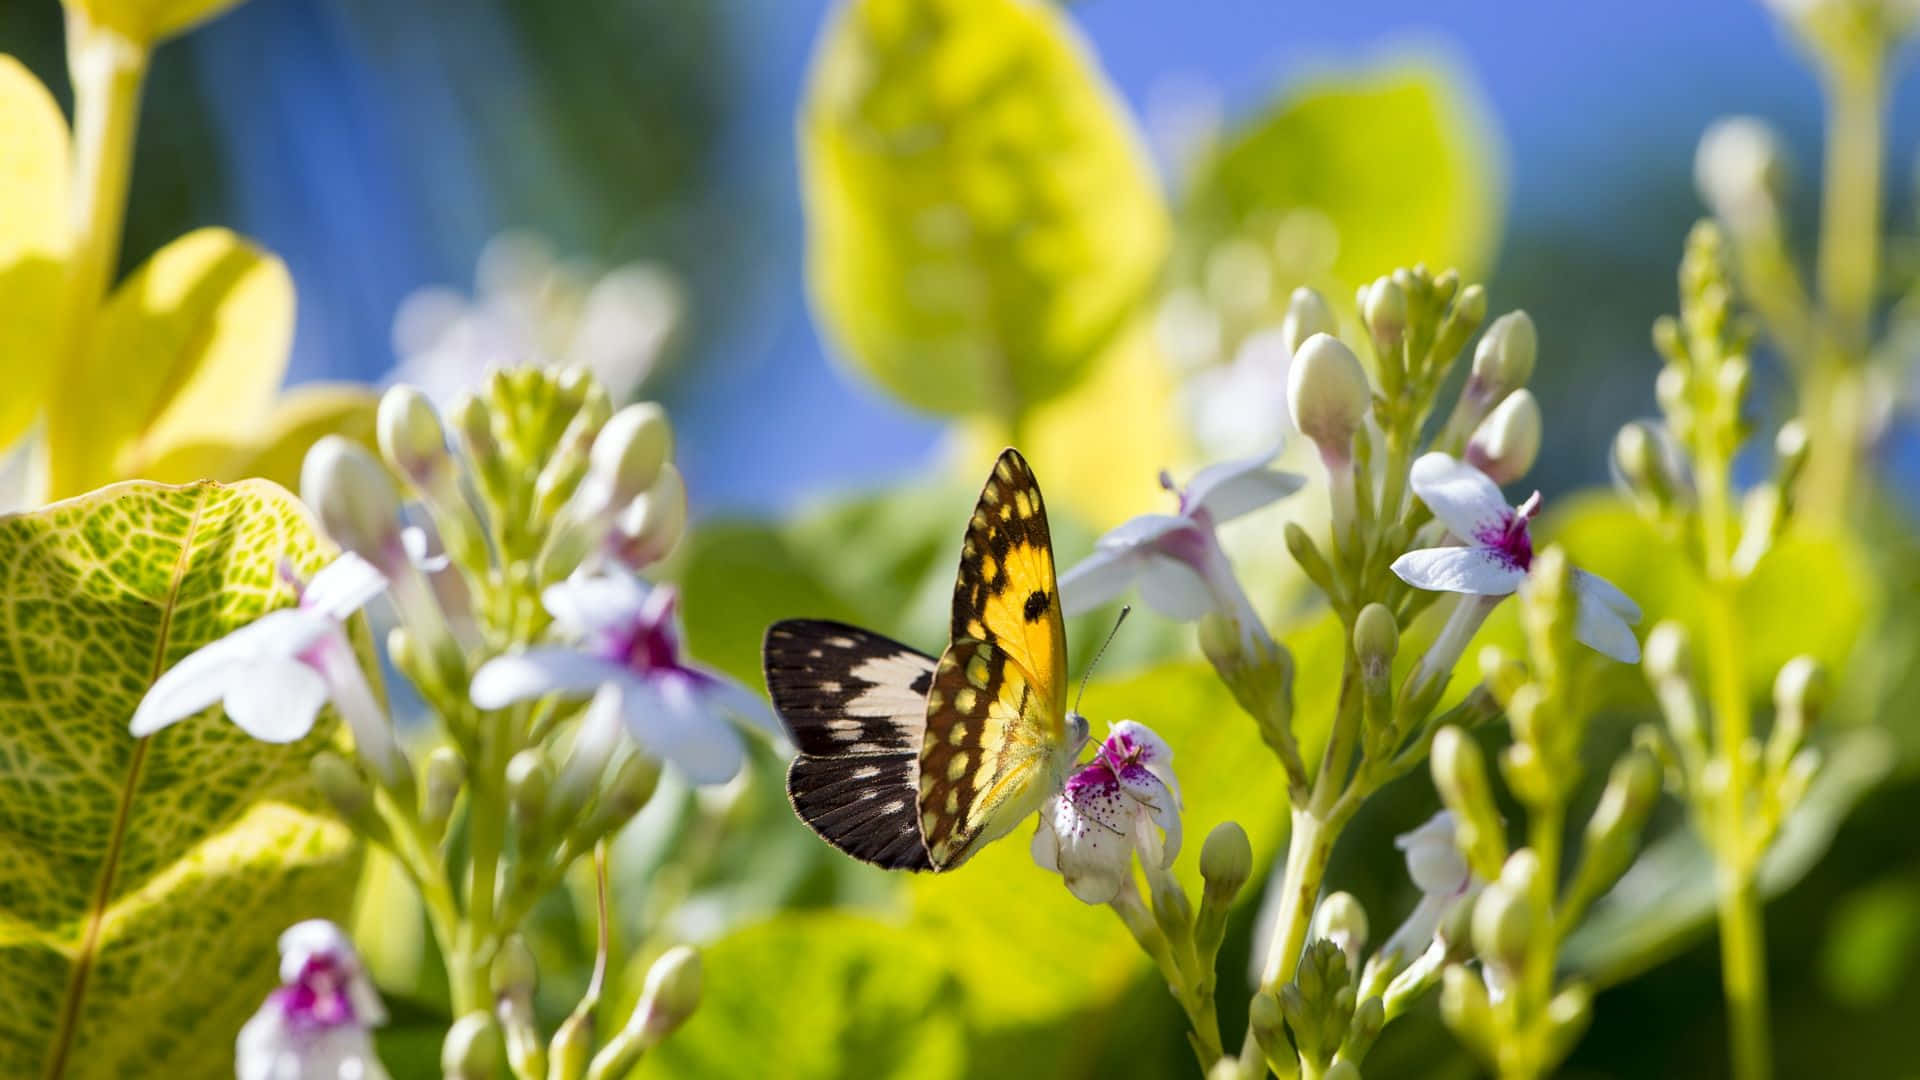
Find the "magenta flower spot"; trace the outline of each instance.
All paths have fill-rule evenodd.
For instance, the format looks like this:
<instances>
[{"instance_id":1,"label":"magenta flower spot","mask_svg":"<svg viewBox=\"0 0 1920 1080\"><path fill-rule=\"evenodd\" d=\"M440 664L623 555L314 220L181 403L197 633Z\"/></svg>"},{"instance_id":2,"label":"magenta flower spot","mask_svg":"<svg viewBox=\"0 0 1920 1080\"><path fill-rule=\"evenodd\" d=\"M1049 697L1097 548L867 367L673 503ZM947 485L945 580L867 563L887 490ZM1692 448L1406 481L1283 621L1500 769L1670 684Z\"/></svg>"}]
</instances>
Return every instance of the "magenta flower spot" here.
<instances>
[{"instance_id":1,"label":"magenta flower spot","mask_svg":"<svg viewBox=\"0 0 1920 1080\"><path fill-rule=\"evenodd\" d=\"M1044 805L1031 850L1038 866L1061 873L1073 895L1087 903L1106 903L1119 894L1137 852L1152 872L1170 865L1181 843L1180 794L1170 766L1172 751L1159 736L1143 725L1122 720L1089 760L1069 775L1061 791Z\"/></svg>"}]
</instances>

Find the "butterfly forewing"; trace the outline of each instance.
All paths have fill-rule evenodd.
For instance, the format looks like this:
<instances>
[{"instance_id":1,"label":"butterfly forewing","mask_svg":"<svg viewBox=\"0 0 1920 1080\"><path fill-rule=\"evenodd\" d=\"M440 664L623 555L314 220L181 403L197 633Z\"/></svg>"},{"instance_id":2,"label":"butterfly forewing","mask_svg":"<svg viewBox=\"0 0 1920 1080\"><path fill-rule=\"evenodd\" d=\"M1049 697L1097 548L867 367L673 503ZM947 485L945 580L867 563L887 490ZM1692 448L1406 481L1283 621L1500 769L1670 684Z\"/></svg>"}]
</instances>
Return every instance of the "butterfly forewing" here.
<instances>
[{"instance_id":1,"label":"butterfly forewing","mask_svg":"<svg viewBox=\"0 0 1920 1080\"><path fill-rule=\"evenodd\" d=\"M943 870L959 864L985 844L1005 834L1036 808L1051 788L1048 782L1055 748L1037 714L1043 708L1036 689L996 645L972 639L956 640L941 657L927 699L927 727L919 758L919 825L932 865Z\"/></svg>"},{"instance_id":2,"label":"butterfly forewing","mask_svg":"<svg viewBox=\"0 0 1920 1080\"><path fill-rule=\"evenodd\" d=\"M1037 481L1019 451L1009 448L1001 454L987 480L967 528L953 600L951 631L952 640L974 639L996 646L1000 653L1019 666L1046 708L1039 721L1049 726L1049 738L1064 737L1066 649L1047 514Z\"/></svg>"},{"instance_id":3,"label":"butterfly forewing","mask_svg":"<svg viewBox=\"0 0 1920 1080\"><path fill-rule=\"evenodd\" d=\"M856 858L890 868L932 869L919 827L919 757L927 718L926 701L937 663L932 657L869 631L829 621L788 620L769 628L763 650L764 669L774 704L799 752L788 770L788 792L796 812L820 837Z\"/></svg>"}]
</instances>

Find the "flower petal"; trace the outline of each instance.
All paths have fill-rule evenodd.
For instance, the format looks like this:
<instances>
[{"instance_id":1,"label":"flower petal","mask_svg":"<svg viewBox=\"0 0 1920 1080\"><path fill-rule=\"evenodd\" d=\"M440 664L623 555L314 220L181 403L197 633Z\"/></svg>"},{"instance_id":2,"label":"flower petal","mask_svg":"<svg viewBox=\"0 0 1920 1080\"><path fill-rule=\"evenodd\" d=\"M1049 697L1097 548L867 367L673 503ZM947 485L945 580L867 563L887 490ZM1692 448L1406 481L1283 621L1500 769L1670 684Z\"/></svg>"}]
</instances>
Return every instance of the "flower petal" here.
<instances>
[{"instance_id":1,"label":"flower petal","mask_svg":"<svg viewBox=\"0 0 1920 1080\"><path fill-rule=\"evenodd\" d=\"M705 706L689 677L668 675L645 681L631 675L621 681L622 713L629 732L645 751L675 764L691 783L698 785L725 783L738 773L745 759L741 738L730 723Z\"/></svg>"},{"instance_id":2,"label":"flower petal","mask_svg":"<svg viewBox=\"0 0 1920 1080\"><path fill-rule=\"evenodd\" d=\"M1186 562L1156 553L1143 557L1139 579L1141 597L1148 606L1165 617L1180 621L1195 620L1217 609L1216 596L1199 572Z\"/></svg>"},{"instance_id":3,"label":"flower petal","mask_svg":"<svg viewBox=\"0 0 1920 1080\"><path fill-rule=\"evenodd\" d=\"M1626 593L1603 578L1577 568L1572 571L1573 586L1582 597L1591 597L1630 623L1638 623L1642 617L1641 609Z\"/></svg>"},{"instance_id":4,"label":"flower petal","mask_svg":"<svg viewBox=\"0 0 1920 1080\"><path fill-rule=\"evenodd\" d=\"M1203 468L1190 479L1182 494L1182 509L1189 517L1204 513L1213 525L1219 525L1265 506L1298 490L1306 482L1303 476L1264 467L1280 451L1277 444L1270 451L1250 457L1215 464Z\"/></svg>"},{"instance_id":5,"label":"flower petal","mask_svg":"<svg viewBox=\"0 0 1920 1080\"><path fill-rule=\"evenodd\" d=\"M261 658L293 658L323 637L334 625L327 616L293 607L270 612L189 654L157 679L138 707L128 727L133 735L144 737L204 709L225 697L234 680Z\"/></svg>"},{"instance_id":6,"label":"flower petal","mask_svg":"<svg viewBox=\"0 0 1920 1080\"><path fill-rule=\"evenodd\" d=\"M419 526L408 526L403 528L400 535L403 548L410 562L418 569L429 574L437 573L450 566L450 556L443 552L436 555L432 550L432 541L426 529Z\"/></svg>"},{"instance_id":7,"label":"flower petal","mask_svg":"<svg viewBox=\"0 0 1920 1080\"><path fill-rule=\"evenodd\" d=\"M1479 547L1443 547L1415 550L1402 555L1391 564L1392 571L1408 584L1420 589L1502 597L1511 593L1525 580L1526 572L1495 552Z\"/></svg>"},{"instance_id":8,"label":"flower petal","mask_svg":"<svg viewBox=\"0 0 1920 1080\"><path fill-rule=\"evenodd\" d=\"M1577 604L1574 632L1576 639L1603 654L1622 663L1637 663L1641 656L1640 645L1629 624L1619 611L1608 604L1599 591L1583 588L1575 581Z\"/></svg>"},{"instance_id":9,"label":"flower petal","mask_svg":"<svg viewBox=\"0 0 1920 1080\"><path fill-rule=\"evenodd\" d=\"M324 614L338 621L344 621L387 587L387 579L375 566L354 552L343 552L340 556L317 572L301 592L301 607Z\"/></svg>"},{"instance_id":10,"label":"flower petal","mask_svg":"<svg viewBox=\"0 0 1920 1080\"><path fill-rule=\"evenodd\" d=\"M1502 529L1513 512L1493 481L1477 469L1446 454L1429 452L1415 461L1410 472L1410 485L1414 491L1451 533L1463 540L1476 539L1489 530Z\"/></svg>"},{"instance_id":11,"label":"flower petal","mask_svg":"<svg viewBox=\"0 0 1920 1080\"><path fill-rule=\"evenodd\" d=\"M544 646L498 657L486 663L475 674L470 685L470 699L481 709L497 709L512 703L554 693L576 696L590 696L601 684L627 677L630 673L620 666L579 651L559 646Z\"/></svg>"},{"instance_id":12,"label":"flower petal","mask_svg":"<svg viewBox=\"0 0 1920 1080\"><path fill-rule=\"evenodd\" d=\"M1117 895L1130 866L1132 853L1129 802L1111 776L1095 776L1084 770L1074 779L1086 778L1079 783L1070 782L1065 796L1051 801L1042 810L1052 812L1051 826L1057 840L1056 863L1070 891L1081 901L1091 904L1107 903Z\"/></svg>"},{"instance_id":13,"label":"flower petal","mask_svg":"<svg viewBox=\"0 0 1920 1080\"><path fill-rule=\"evenodd\" d=\"M760 695L727 677L698 669L687 669L694 680L694 687L707 706L730 715L733 719L761 731L776 740L785 739L785 731L766 702Z\"/></svg>"},{"instance_id":14,"label":"flower petal","mask_svg":"<svg viewBox=\"0 0 1920 1080\"><path fill-rule=\"evenodd\" d=\"M1064 797L1057 795L1045 800L1038 815L1039 823L1030 846L1032 858L1038 867L1049 872L1059 873L1058 854L1059 840L1052 823L1056 812L1056 805Z\"/></svg>"},{"instance_id":15,"label":"flower petal","mask_svg":"<svg viewBox=\"0 0 1920 1080\"><path fill-rule=\"evenodd\" d=\"M1058 584L1063 612L1070 616L1083 614L1112 601L1132 585L1141 568L1140 553L1130 548L1096 548L1092 553L1059 576Z\"/></svg>"},{"instance_id":16,"label":"flower petal","mask_svg":"<svg viewBox=\"0 0 1920 1080\"><path fill-rule=\"evenodd\" d=\"M1394 843L1405 854L1409 876L1417 887L1425 894L1458 895L1471 880L1471 872L1457 848L1455 822L1451 812L1443 810L1435 814L1419 827L1396 837Z\"/></svg>"},{"instance_id":17,"label":"flower petal","mask_svg":"<svg viewBox=\"0 0 1920 1080\"><path fill-rule=\"evenodd\" d=\"M1108 744L1113 745L1115 740L1124 740L1137 762L1172 793L1177 805L1180 798L1180 790L1171 766L1173 751L1169 744L1148 726L1131 720L1123 720L1111 725Z\"/></svg>"},{"instance_id":18,"label":"flower petal","mask_svg":"<svg viewBox=\"0 0 1920 1080\"><path fill-rule=\"evenodd\" d=\"M271 743L290 743L310 733L320 708L329 700L327 682L317 670L297 660L289 658L261 658L230 678L223 700L229 718L255 739Z\"/></svg>"},{"instance_id":19,"label":"flower petal","mask_svg":"<svg viewBox=\"0 0 1920 1080\"><path fill-rule=\"evenodd\" d=\"M576 634L591 636L626 629L640 617L650 590L644 582L629 573L616 572L590 575L579 574L547 587L542 593L543 606L567 630Z\"/></svg>"}]
</instances>

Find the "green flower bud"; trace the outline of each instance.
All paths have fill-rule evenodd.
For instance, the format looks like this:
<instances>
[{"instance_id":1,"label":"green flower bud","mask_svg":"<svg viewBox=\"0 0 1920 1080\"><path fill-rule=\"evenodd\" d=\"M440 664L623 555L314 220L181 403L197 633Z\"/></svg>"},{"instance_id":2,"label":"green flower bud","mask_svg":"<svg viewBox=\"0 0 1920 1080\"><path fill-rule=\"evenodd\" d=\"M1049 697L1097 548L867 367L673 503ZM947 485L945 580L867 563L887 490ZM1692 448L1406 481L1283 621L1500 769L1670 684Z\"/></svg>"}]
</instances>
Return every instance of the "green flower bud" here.
<instances>
[{"instance_id":1,"label":"green flower bud","mask_svg":"<svg viewBox=\"0 0 1920 1080\"><path fill-rule=\"evenodd\" d=\"M1644 645L1643 666L1650 677L1656 680L1688 681L1692 669L1689 636L1684 626L1675 620L1666 620L1656 625L1648 635Z\"/></svg>"},{"instance_id":2,"label":"green flower bud","mask_svg":"<svg viewBox=\"0 0 1920 1080\"><path fill-rule=\"evenodd\" d=\"M1463 965L1457 963L1448 966L1444 971L1439 1002L1443 1020L1448 1028L1465 1043L1484 1056L1494 1044L1496 1038L1491 1007L1485 986L1479 974Z\"/></svg>"},{"instance_id":3,"label":"green flower bud","mask_svg":"<svg viewBox=\"0 0 1920 1080\"><path fill-rule=\"evenodd\" d=\"M577 1009L560 1024L549 1044L548 1051L550 1066L548 1076L571 1078L585 1076L594 1046L593 1027L593 1012L589 1009Z\"/></svg>"},{"instance_id":4,"label":"green flower bud","mask_svg":"<svg viewBox=\"0 0 1920 1080\"><path fill-rule=\"evenodd\" d=\"M1459 290L1440 325L1432 352L1438 364L1449 366L1470 337L1485 321L1487 309L1486 293L1484 287L1476 283Z\"/></svg>"},{"instance_id":5,"label":"green flower bud","mask_svg":"<svg viewBox=\"0 0 1920 1080\"><path fill-rule=\"evenodd\" d=\"M371 790L365 779L355 767L342 756L330 750L321 750L314 755L309 765L315 784L342 820L361 835L377 843L385 845L391 843L391 833L386 822L376 811Z\"/></svg>"},{"instance_id":6,"label":"green flower bud","mask_svg":"<svg viewBox=\"0 0 1920 1080\"><path fill-rule=\"evenodd\" d=\"M1482 683L1503 708L1529 680L1530 676L1525 664L1498 646L1489 645L1482 648L1477 657Z\"/></svg>"},{"instance_id":7,"label":"green flower bud","mask_svg":"<svg viewBox=\"0 0 1920 1080\"><path fill-rule=\"evenodd\" d=\"M424 393L411 385L399 384L388 389L380 400L376 421L377 443L387 462L401 475L408 478L416 487L424 490L433 486L434 478L450 467L451 461L444 427L437 411Z\"/></svg>"},{"instance_id":8,"label":"green flower bud","mask_svg":"<svg viewBox=\"0 0 1920 1080\"><path fill-rule=\"evenodd\" d=\"M1351 460L1352 442L1372 405L1372 394L1365 372L1351 350L1337 338L1325 333L1312 335L1296 353L1288 373L1288 404L1295 427L1314 441L1329 469L1345 466Z\"/></svg>"},{"instance_id":9,"label":"green flower bud","mask_svg":"<svg viewBox=\"0 0 1920 1080\"><path fill-rule=\"evenodd\" d=\"M1775 437L1776 472L1775 483L1783 489L1792 489L1802 472L1809 453L1809 438L1805 424L1800 419L1793 419L1782 425Z\"/></svg>"},{"instance_id":10,"label":"green flower bud","mask_svg":"<svg viewBox=\"0 0 1920 1080\"><path fill-rule=\"evenodd\" d=\"M1370 603L1359 612L1354 627L1354 648L1363 665L1389 666L1396 654L1399 640L1397 622L1390 610L1380 603Z\"/></svg>"},{"instance_id":11,"label":"green flower bud","mask_svg":"<svg viewBox=\"0 0 1920 1080\"><path fill-rule=\"evenodd\" d=\"M1823 665L1812 656L1802 655L1794 658L1781 668L1775 681L1773 694L1777 711L1782 714L1795 713L1812 719L1822 711L1831 694L1831 683Z\"/></svg>"},{"instance_id":12,"label":"green flower bud","mask_svg":"<svg viewBox=\"0 0 1920 1080\"><path fill-rule=\"evenodd\" d=\"M1548 1035L1544 1052L1549 1062L1557 1064L1570 1053L1590 1023L1592 992L1583 982L1572 982L1552 997L1548 1003L1545 1016Z\"/></svg>"},{"instance_id":13,"label":"green flower bud","mask_svg":"<svg viewBox=\"0 0 1920 1080\"><path fill-rule=\"evenodd\" d=\"M670 554L685 532L687 516L687 496L680 472L672 463L661 465L651 488L625 505L616 521L613 542L614 553L628 567L637 570L656 563Z\"/></svg>"},{"instance_id":14,"label":"green flower bud","mask_svg":"<svg viewBox=\"0 0 1920 1080\"><path fill-rule=\"evenodd\" d=\"M1508 394L1476 428L1467 445L1466 460L1502 486L1512 483L1526 474L1535 462L1541 445L1543 422L1539 405L1530 391L1522 386Z\"/></svg>"},{"instance_id":15,"label":"green flower bud","mask_svg":"<svg viewBox=\"0 0 1920 1080\"><path fill-rule=\"evenodd\" d=\"M507 794L513 819L524 840L531 841L541 828L546 811L548 798L552 785L552 772L543 753L534 747L518 751L508 762L505 775Z\"/></svg>"},{"instance_id":16,"label":"green flower bud","mask_svg":"<svg viewBox=\"0 0 1920 1080\"><path fill-rule=\"evenodd\" d=\"M1524 963L1529 937L1533 930L1532 912L1525 896L1515 892L1501 882L1487 887L1474 905L1472 921L1472 941L1477 954L1485 961L1511 971L1519 970Z\"/></svg>"},{"instance_id":17,"label":"green flower bud","mask_svg":"<svg viewBox=\"0 0 1920 1080\"><path fill-rule=\"evenodd\" d=\"M1296 522L1290 521L1284 525L1283 534L1288 551L1313 583L1325 593L1332 595L1335 591L1335 582L1331 568L1324 556L1306 530Z\"/></svg>"},{"instance_id":18,"label":"green flower bud","mask_svg":"<svg viewBox=\"0 0 1920 1080\"><path fill-rule=\"evenodd\" d=\"M1661 789L1659 769L1654 759L1641 752L1630 752L1616 761L1586 829L1587 842L1590 848L1630 841L1636 836L1659 798Z\"/></svg>"},{"instance_id":19,"label":"green flower bud","mask_svg":"<svg viewBox=\"0 0 1920 1080\"><path fill-rule=\"evenodd\" d=\"M530 996L537 983L537 969L534 955L520 934L509 934L497 951L490 970L492 992L496 998Z\"/></svg>"},{"instance_id":20,"label":"green flower bud","mask_svg":"<svg viewBox=\"0 0 1920 1080\"><path fill-rule=\"evenodd\" d=\"M690 1018L699 1005L703 988L703 977L700 953L690 946L680 945L667 950L649 969L641 999L633 1015L644 1033L644 1041L649 1045L656 1045Z\"/></svg>"},{"instance_id":21,"label":"green flower bud","mask_svg":"<svg viewBox=\"0 0 1920 1080\"><path fill-rule=\"evenodd\" d=\"M1290 297L1288 308L1280 327L1281 339L1290 356L1295 355L1309 338L1317 334L1338 335L1338 322L1330 307L1320 293L1310 287L1302 286L1295 289Z\"/></svg>"},{"instance_id":22,"label":"green flower bud","mask_svg":"<svg viewBox=\"0 0 1920 1080\"><path fill-rule=\"evenodd\" d=\"M1351 1070L1346 1074L1354 1080L1361 1080L1358 1068L1351 1065L1351 1060L1362 1059L1379 1035L1386 1023L1386 1012L1384 1003L1379 996L1370 996L1356 1006L1351 1022L1350 1030L1345 1042L1342 1060L1335 1062L1325 1075L1330 1080L1342 1066Z\"/></svg>"},{"instance_id":23,"label":"green flower bud","mask_svg":"<svg viewBox=\"0 0 1920 1080\"><path fill-rule=\"evenodd\" d=\"M519 934L512 934L507 937L496 954L490 973L496 1010L505 1039L507 1058L516 1077L544 1077L547 1072L546 1051L539 1034L532 998L536 982L536 970L533 955Z\"/></svg>"},{"instance_id":24,"label":"green flower bud","mask_svg":"<svg viewBox=\"0 0 1920 1080\"><path fill-rule=\"evenodd\" d=\"M494 1017L485 1011L475 1011L461 1017L450 1027L443 1043L441 1064L445 1080L494 1080L499 1071L501 1062L500 1031Z\"/></svg>"},{"instance_id":25,"label":"green flower bud","mask_svg":"<svg viewBox=\"0 0 1920 1080\"><path fill-rule=\"evenodd\" d=\"M466 778L466 768L464 760L454 748L447 746L435 747L428 755L425 764L425 779L420 798L420 819L431 835L436 836L445 828Z\"/></svg>"},{"instance_id":26,"label":"green flower bud","mask_svg":"<svg viewBox=\"0 0 1920 1080\"><path fill-rule=\"evenodd\" d=\"M1198 866L1205 885L1205 899L1224 906L1236 896L1250 878L1252 870L1252 854L1249 839L1244 829L1237 822L1225 821L1214 827L1203 842Z\"/></svg>"},{"instance_id":27,"label":"green flower bud","mask_svg":"<svg viewBox=\"0 0 1920 1080\"><path fill-rule=\"evenodd\" d=\"M1484 759L1479 747L1467 734L1456 727L1448 726L1437 731L1432 743L1430 764L1436 787L1455 819L1456 839L1462 854L1474 872L1487 879L1497 876L1506 858L1505 842L1486 775Z\"/></svg>"},{"instance_id":28,"label":"green flower bud","mask_svg":"<svg viewBox=\"0 0 1920 1080\"><path fill-rule=\"evenodd\" d=\"M1278 993L1272 990L1261 990L1253 996L1249 1004L1249 1026L1268 1063L1281 1063L1293 1059L1293 1049L1286 1033L1286 1014ZM1281 991L1291 991L1297 1000L1298 991L1290 984Z\"/></svg>"},{"instance_id":29,"label":"green flower bud","mask_svg":"<svg viewBox=\"0 0 1920 1080\"><path fill-rule=\"evenodd\" d=\"M1186 948L1194 933L1195 915L1193 904L1183 888L1172 874L1163 872L1150 875L1150 891L1152 908L1158 927L1178 953Z\"/></svg>"},{"instance_id":30,"label":"green flower bud","mask_svg":"<svg viewBox=\"0 0 1920 1080\"><path fill-rule=\"evenodd\" d=\"M1471 378L1480 388L1479 392L1490 408L1511 391L1527 384L1534 370L1537 351L1537 332L1531 319L1525 311L1515 310L1495 319L1481 338L1474 355Z\"/></svg>"},{"instance_id":31,"label":"green flower bud","mask_svg":"<svg viewBox=\"0 0 1920 1080\"><path fill-rule=\"evenodd\" d=\"M326 435L314 443L304 459L301 477L301 498L312 508L326 534L344 549L356 553L391 577L396 565L407 557L401 543L401 502L393 482L381 463L360 445L338 435Z\"/></svg>"},{"instance_id":32,"label":"green flower bud","mask_svg":"<svg viewBox=\"0 0 1920 1080\"><path fill-rule=\"evenodd\" d=\"M626 406L607 420L592 443L588 472L580 493L585 513L596 514L618 509L652 488L672 453L673 438L670 423L663 408L652 401Z\"/></svg>"},{"instance_id":33,"label":"green flower bud","mask_svg":"<svg viewBox=\"0 0 1920 1080\"><path fill-rule=\"evenodd\" d=\"M658 762L642 754L629 754L616 769L601 792L600 797L574 833L575 844L584 849L621 828L650 800L658 784L660 769Z\"/></svg>"},{"instance_id":34,"label":"green flower bud","mask_svg":"<svg viewBox=\"0 0 1920 1080\"><path fill-rule=\"evenodd\" d=\"M1391 276L1383 276L1376 279L1367 289L1365 300L1361 307L1361 314L1377 347L1384 351L1395 349L1406 333L1409 309L1407 293L1401 283Z\"/></svg>"},{"instance_id":35,"label":"green flower bud","mask_svg":"<svg viewBox=\"0 0 1920 1080\"><path fill-rule=\"evenodd\" d=\"M1361 1080L1361 1073L1357 1067L1347 1060L1341 1059L1330 1064L1322 1074L1323 1080Z\"/></svg>"},{"instance_id":36,"label":"green flower bud","mask_svg":"<svg viewBox=\"0 0 1920 1080\"><path fill-rule=\"evenodd\" d=\"M1322 900L1314 915L1310 936L1331 941L1346 955L1349 965L1356 963L1358 955L1365 950L1369 931L1368 918L1364 908L1356 898L1344 891L1336 891Z\"/></svg>"}]
</instances>

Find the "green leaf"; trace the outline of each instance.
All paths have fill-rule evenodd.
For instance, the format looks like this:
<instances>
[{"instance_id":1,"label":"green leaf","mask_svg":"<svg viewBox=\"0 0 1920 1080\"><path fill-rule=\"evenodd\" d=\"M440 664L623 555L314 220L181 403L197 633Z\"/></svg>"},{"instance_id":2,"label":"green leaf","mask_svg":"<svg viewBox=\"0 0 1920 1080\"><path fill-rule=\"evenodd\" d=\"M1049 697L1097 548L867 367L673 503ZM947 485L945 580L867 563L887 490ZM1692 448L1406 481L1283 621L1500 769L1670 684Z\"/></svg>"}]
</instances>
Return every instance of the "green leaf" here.
<instances>
[{"instance_id":1,"label":"green leaf","mask_svg":"<svg viewBox=\"0 0 1920 1080\"><path fill-rule=\"evenodd\" d=\"M211 228L192 232L162 248L113 293L91 327L88 350L56 384L47 430L52 497L66 497L123 477L145 475L151 465L184 446L209 443L247 443L256 437L284 372L292 335L294 299L290 278L282 262L226 230Z\"/></svg>"},{"instance_id":2,"label":"green leaf","mask_svg":"<svg viewBox=\"0 0 1920 1080\"><path fill-rule=\"evenodd\" d=\"M49 91L21 64L11 56L0 56L0 356L6 357L7 382L0 399L0 447L6 447L23 434L42 409L53 378L67 247L69 138L65 120Z\"/></svg>"},{"instance_id":3,"label":"green leaf","mask_svg":"<svg viewBox=\"0 0 1920 1080\"><path fill-rule=\"evenodd\" d=\"M324 562L318 536L299 503L270 483L171 487L129 482L0 521L0 815L0 1058L0 1076L212 1075L226 1070L239 1026L275 981L277 934L290 923L313 916L341 917L350 897L354 861L349 833L320 810L307 781L306 759L329 738L331 722L293 747L256 742L213 711L142 740L128 734L127 721L155 677L187 654L292 598L275 569L283 554L308 573Z\"/></svg>"},{"instance_id":4,"label":"green leaf","mask_svg":"<svg viewBox=\"0 0 1920 1080\"><path fill-rule=\"evenodd\" d=\"M693 1019L648 1057L638 1076L759 1078L774 1075L800 1080L848 1077L896 1077L929 1080L967 1075L967 1017L934 942L917 932L846 914L796 914L781 917L725 938L703 952L705 991Z\"/></svg>"},{"instance_id":5,"label":"green leaf","mask_svg":"<svg viewBox=\"0 0 1920 1080\"><path fill-rule=\"evenodd\" d=\"M1337 299L1351 294L1354 286L1401 266L1457 267L1470 279L1487 266L1498 238L1501 201L1495 143L1463 76L1438 63L1417 60L1306 80L1279 97L1271 107L1225 137L1192 171L1182 209L1177 273L1235 309L1234 297L1247 294L1233 279L1256 285L1242 332L1277 322L1293 286L1318 284ZM1246 257L1222 259L1230 248Z\"/></svg>"},{"instance_id":6,"label":"green leaf","mask_svg":"<svg viewBox=\"0 0 1920 1080\"><path fill-rule=\"evenodd\" d=\"M1024 0L846 0L830 18L817 50L799 120L802 178L809 233L809 278L817 313L848 361L906 404L940 415L990 415L1011 422L1078 383L1153 287L1168 242L1164 204L1137 134L1088 51L1055 5Z\"/></svg>"}]
</instances>

